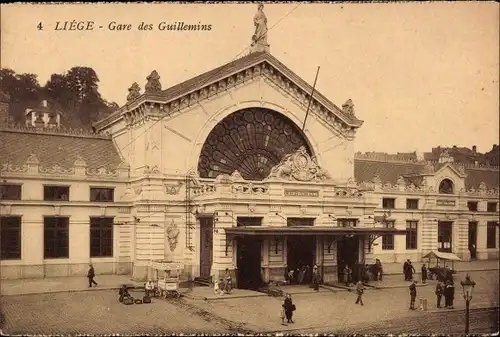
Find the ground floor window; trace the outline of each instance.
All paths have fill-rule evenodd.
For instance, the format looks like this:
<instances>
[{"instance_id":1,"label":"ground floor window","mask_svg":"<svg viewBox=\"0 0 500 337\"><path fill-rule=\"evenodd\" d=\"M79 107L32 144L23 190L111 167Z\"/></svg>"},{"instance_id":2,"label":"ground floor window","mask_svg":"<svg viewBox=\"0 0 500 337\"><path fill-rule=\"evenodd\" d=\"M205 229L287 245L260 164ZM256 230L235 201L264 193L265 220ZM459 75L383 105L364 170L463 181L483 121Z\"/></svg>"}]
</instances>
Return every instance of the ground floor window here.
<instances>
[{"instance_id":1,"label":"ground floor window","mask_svg":"<svg viewBox=\"0 0 500 337\"><path fill-rule=\"evenodd\" d=\"M382 249L385 250L394 250L394 234L387 234L382 236ZM387 228L394 228L395 224L395 221L393 220L391 221L386 221L385 226Z\"/></svg>"},{"instance_id":2,"label":"ground floor window","mask_svg":"<svg viewBox=\"0 0 500 337\"><path fill-rule=\"evenodd\" d=\"M289 217L291 218L287 218L287 226L313 226L315 221L315 218L293 218Z\"/></svg>"},{"instance_id":3,"label":"ground floor window","mask_svg":"<svg viewBox=\"0 0 500 337\"><path fill-rule=\"evenodd\" d=\"M407 221L406 226L407 233L406 234L406 249L408 250L412 250L417 249L418 227L418 221Z\"/></svg>"},{"instance_id":4,"label":"ground floor window","mask_svg":"<svg viewBox=\"0 0 500 337\"><path fill-rule=\"evenodd\" d=\"M239 227L244 226L242 227L249 226L260 226L262 225L263 217L237 217L237 226Z\"/></svg>"},{"instance_id":5,"label":"ground floor window","mask_svg":"<svg viewBox=\"0 0 500 337\"><path fill-rule=\"evenodd\" d=\"M496 248L496 237L497 237L496 233L496 229L498 225L497 222L487 222L487 248L490 249Z\"/></svg>"},{"instance_id":6,"label":"ground floor window","mask_svg":"<svg viewBox=\"0 0 500 337\"><path fill-rule=\"evenodd\" d=\"M44 217L44 259L53 258L69 258L69 217Z\"/></svg>"},{"instance_id":7,"label":"ground floor window","mask_svg":"<svg viewBox=\"0 0 500 337\"><path fill-rule=\"evenodd\" d=\"M90 257L113 257L113 217L90 217Z\"/></svg>"},{"instance_id":8,"label":"ground floor window","mask_svg":"<svg viewBox=\"0 0 500 337\"><path fill-rule=\"evenodd\" d=\"M452 252L452 223L450 222L438 222L438 251L445 252Z\"/></svg>"},{"instance_id":9,"label":"ground floor window","mask_svg":"<svg viewBox=\"0 0 500 337\"><path fill-rule=\"evenodd\" d=\"M21 217L10 216L8 217L0 217L0 259L3 260L10 260L21 259Z\"/></svg>"}]
</instances>

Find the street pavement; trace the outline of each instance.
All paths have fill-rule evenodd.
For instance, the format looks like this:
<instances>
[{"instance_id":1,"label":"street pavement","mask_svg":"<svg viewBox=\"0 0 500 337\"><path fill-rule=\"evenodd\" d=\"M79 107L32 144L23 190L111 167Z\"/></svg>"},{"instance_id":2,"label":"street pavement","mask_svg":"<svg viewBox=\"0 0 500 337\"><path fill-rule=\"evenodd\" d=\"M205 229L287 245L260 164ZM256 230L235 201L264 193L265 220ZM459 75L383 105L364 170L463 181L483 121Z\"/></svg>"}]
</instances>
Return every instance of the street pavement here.
<instances>
[{"instance_id":1,"label":"street pavement","mask_svg":"<svg viewBox=\"0 0 500 337\"><path fill-rule=\"evenodd\" d=\"M435 313L459 311L465 308L460 281L465 279L465 273L459 273L454 276L456 285L454 309L436 309L434 290L436 282L431 280L428 286L418 288L417 297L417 306L421 297L428 300L428 312L409 310L409 288L376 289L365 292L363 300L365 306L355 305L356 296L355 292L342 291L336 292L322 292L315 294L299 294L293 295L293 301L297 308L294 314L294 323L283 327L279 317L282 299L274 297L234 298L226 300L212 301L197 300L186 298L187 302L225 319L240 324L246 329L260 333L275 332L313 331L320 334L322 327L326 333L333 327L339 331L354 326L362 326L395 319L418 317L428 313ZM498 271L469 272L471 277L476 283L471 308L478 308L498 306ZM236 296L238 290L234 289Z\"/></svg>"},{"instance_id":2,"label":"street pavement","mask_svg":"<svg viewBox=\"0 0 500 337\"><path fill-rule=\"evenodd\" d=\"M381 325L416 331L425 323L426 317L446 317L448 321L462 324L454 318L463 315L464 304L460 283L465 277L465 273L456 274L455 310L435 308L434 281L430 281L428 286L418 287L417 302L421 298L427 298L429 307L428 311L409 311L409 288L373 289L365 291L364 306L355 305L356 293L347 291L323 291L315 293L309 289L303 293L294 291L293 300L297 307L294 317L295 323L282 327L279 317L282 299L270 296L252 297L237 297L239 289L233 289L235 297L225 296L219 300L208 300L185 297L180 300L166 299L153 299L153 303L127 306L117 302L117 291L105 290L99 291L3 296L0 303L5 317L4 332L11 334L122 334L132 335L145 334L196 333L269 333L274 332L297 333L316 333L336 331L361 331L376 333ZM471 309L498 306L499 270L493 271L471 272L470 276L476 283ZM429 326L429 331L437 333L450 333L450 326L435 324ZM417 322L409 326L402 322ZM138 297L141 292L134 292Z\"/></svg>"},{"instance_id":3,"label":"street pavement","mask_svg":"<svg viewBox=\"0 0 500 337\"><path fill-rule=\"evenodd\" d=\"M41 294L3 297L1 303L5 318L4 333L24 335L56 335L80 334L101 335L105 334L140 335L162 335L186 333L208 333L215 334L228 333L237 331L237 327L232 328L231 323L214 317L198 308L193 308L188 305L180 303L173 299L153 299L152 304L142 304L124 305L118 302L117 292L108 290L96 292ZM140 296L144 293L132 292L132 296Z\"/></svg>"}]
</instances>

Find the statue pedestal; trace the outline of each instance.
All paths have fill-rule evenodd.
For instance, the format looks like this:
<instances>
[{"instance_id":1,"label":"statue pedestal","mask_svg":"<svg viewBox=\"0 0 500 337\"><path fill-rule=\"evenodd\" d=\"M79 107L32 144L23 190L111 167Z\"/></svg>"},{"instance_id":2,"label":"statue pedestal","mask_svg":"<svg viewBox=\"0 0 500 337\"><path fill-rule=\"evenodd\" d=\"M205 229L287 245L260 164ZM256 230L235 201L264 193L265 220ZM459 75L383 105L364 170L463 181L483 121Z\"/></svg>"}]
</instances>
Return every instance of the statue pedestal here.
<instances>
[{"instance_id":1,"label":"statue pedestal","mask_svg":"<svg viewBox=\"0 0 500 337\"><path fill-rule=\"evenodd\" d=\"M250 51L250 53L261 52L265 52L270 53L270 45L267 44L255 43L251 46Z\"/></svg>"}]
</instances>

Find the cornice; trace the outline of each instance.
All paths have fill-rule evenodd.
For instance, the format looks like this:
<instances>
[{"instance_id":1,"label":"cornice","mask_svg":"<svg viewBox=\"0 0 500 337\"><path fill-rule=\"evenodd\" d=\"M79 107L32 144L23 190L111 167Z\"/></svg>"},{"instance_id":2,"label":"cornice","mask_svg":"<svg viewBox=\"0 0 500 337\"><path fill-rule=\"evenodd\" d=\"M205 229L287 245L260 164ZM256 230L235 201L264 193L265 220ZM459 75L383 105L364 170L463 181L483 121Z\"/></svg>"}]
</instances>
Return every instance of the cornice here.
<instances>
[{"instance_id":1,"label":"cornice","mask_svg":"<svg viewBox=\"0 0 500 337\"><path fill-rule=\"evenodd\" d=\"M4 126L0 127L0 132L22 133L35 134L57 136L62 136L84 138L110 140L112 136L106 133L101 134L95 133L89 130L79 129L59 128L49 129L43 128L43 129L32 127L26 127L19 125L10 125L6 127Z\"/></svg>"},{"instance_id":2,"label":"cornice","mask_svg":"<svg viewBox=\"0 0 500 337\"><path fill-rule=\"evenodd\" d=\"M286 92L303 106L307 108L310 96L309 85L295 75L271 56L266 54L251 64L208 82L200 86L166 98L162 92L154 93L144 93L130 101L109 117L95 124L96 128L101 130L123 119L127 125L134 125L149 120L150 116L155 115L163 117L177 113L181 113L196 104L248 82L262 77L270 81ZM332 128L336 129L346 136L354 136L356 129L364 123L357 119L352 112L346 112L336 106L316 91L313 96L313 101L310 107L310 111Z\"/></svg>"}]
</instances>

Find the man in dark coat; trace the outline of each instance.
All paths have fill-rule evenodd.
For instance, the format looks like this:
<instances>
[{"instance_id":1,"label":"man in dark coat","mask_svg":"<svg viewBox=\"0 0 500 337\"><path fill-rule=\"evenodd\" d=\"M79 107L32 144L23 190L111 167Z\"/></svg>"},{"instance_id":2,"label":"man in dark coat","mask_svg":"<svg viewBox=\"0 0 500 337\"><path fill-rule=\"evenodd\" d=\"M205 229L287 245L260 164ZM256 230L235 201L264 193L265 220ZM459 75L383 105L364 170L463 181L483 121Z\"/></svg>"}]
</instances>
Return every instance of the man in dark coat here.
<instances>
[{"instance_id":1,"label":"man in dark coat","mask_svg":"<svg viewBox=\"0 0 500 337\"><path fill-rule=\"evenodd\" d=\"M358 303L362 306L364 305L362 300L362 296L364 292L364 287L361 281L358 281L357 284L356 289L357 295L357 299L355 303L355 304L359 304Z\"/></svg>"},{"instance_id":2,"label":"man in dark coat","mask_svg":"<svg viewBox=\"0 0 500 337\"><path fill-rule=\"evenodd\" d=\"M424 283L425 284L427 280L427 269L425 264L423 264L421 268L421 271L422 275L421 273L422 283Z\"/></svg>"},{"instance_id":3,"label":"man in dark coat","mask_svg":"<svg viewBox=\"0 0 500 337\"><path fill-rule=\"evenodd\" d=\"M408 274L408 281L412 281L413 279L413 273L415 273L415 269L412 264L410 260L408 258L408 268L407 266Z\"/></svg>"},{"instance_id":4,"label":"man in dark coat","mask_svg":"<svg viewBox=\"0 0 500 337\"><path fill-rule=\"evenodd\" d=\"M293 320L293 312L295 309L295 305L294 305L290 294L286 294L283 305L282 306L284 309L286 318L288 323L294 323Z\"/></svg>"},{"instance_id":5,"label":"man in dark coat","mask_svg":"<svg viewBox=\"0 0 500 337\"><path fill-rule=\"evenodd\" d=\"M321 278L321 277L319 273L318 267L316 264L313 268L312 283L312 288L317 291L319 290L319 285Z\"/></svg>"},{"instance_id":6,"label":"man in dark coat","mask_svg":"<svg viewBox=\"0 0 500 337\"><path fill-rule=\"evenodd\" d=\"M405 279L405 281L408 281L408 265L409 267L408 261L410 260L408 260L404 262L403 267L403 271Z\"/></svg>"},{"instance_id":7,"label":"man in dark coat","mask_svg":"<svg viewBox=\"0 0 500 337\"><path fill-rule=\"evenodd\" d=\"M416 285L416 281L413 281L411 285L409 286L410 292L410 299L411 297L410 308L411 310L415 310L415 301L417 294Z\"/></svg>"},{"instance_id":8,"label":"man in dark coat","mask_svg":"<svg viewBox=\"0 0 500 337\"><path fill-rule=\"evenodd\" d=\"M449 284L450 289L449 292L449 308L451 309L455 308L453 307L454 297L455 289L453 281L450 281Z\"/></svg>"},{"instance_id":9,"label":"man in dark coat","mask_svg":"<svg viewBox=\"0 0 500 337\"><path fill-rule=\"evenodd\" d=\"M437 308L440 308L441 306L441 300L443 295L444 289L444 288L443 284L441 280L439 280L436 286L435 293L437 297Z\"/></svg>"},{"instance_id":10,"label":"man in dark coat","mask_svg":"<svg viewBox=\"0 0 500 337\"><path fill-rule=\"evenodd\" d=\"M89 281L89 287L93 287L92 286L93 283L96 287L98 285L96 281L94 280L95 274L94 268L92 264L89 264L89 268L87 276Z\"/></svg>"}]
</instances>

